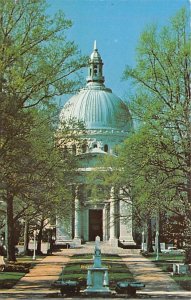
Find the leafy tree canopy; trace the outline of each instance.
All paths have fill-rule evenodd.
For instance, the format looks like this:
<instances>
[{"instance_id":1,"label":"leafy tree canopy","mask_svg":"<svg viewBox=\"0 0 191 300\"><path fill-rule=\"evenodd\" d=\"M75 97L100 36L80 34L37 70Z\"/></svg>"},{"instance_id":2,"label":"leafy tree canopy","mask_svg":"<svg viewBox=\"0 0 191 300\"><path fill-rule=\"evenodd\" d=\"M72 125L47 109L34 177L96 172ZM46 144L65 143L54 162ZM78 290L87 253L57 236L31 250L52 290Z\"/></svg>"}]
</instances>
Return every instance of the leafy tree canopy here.
<instances>
[{"instance_id":1,"label":"leafy tree canopy","mask_svg":"<svg viewBox=\"0 0 191 300\"><path fill-rule=\"evenodd\" d=\"M78 71L87 64L87 58L81 55L76 45L72 42L68 41L66 35L67 31L72 25L71 21L66 19L63 12L59 12L53 17L48 16L46 12L46 1L24 0L20 1L6 0L0 0L0 96L1 136L0 145L1 189L4 200L7 204L8 260L15 260L13 240L14 230L14 215L21 216L23 212L31 213L36 210L41 211L46 208L47 213L51 212L51 198L59 204L61 192L66 193L66 187L71 178L75 161L70 159L69 155L63 158L61 147L59 147L55 133L57 122L55 118L57 111L54 101L55 97L71 92L78 88L81 81ZM66 126L62 129L62 140L68 141L68 130ZM71 172L65 175L69 164Z\"/></svg>"}]
</instances>

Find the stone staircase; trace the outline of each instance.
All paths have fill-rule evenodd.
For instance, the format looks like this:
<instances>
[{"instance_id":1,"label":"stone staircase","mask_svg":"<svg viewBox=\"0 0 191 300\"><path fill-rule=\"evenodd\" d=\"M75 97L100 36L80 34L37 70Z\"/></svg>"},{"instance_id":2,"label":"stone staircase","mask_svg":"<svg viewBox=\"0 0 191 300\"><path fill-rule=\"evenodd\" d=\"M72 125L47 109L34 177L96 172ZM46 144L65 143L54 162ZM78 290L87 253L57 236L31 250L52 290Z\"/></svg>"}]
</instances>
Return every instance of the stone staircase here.
<instances>
[{"instance_id":1,"label":"stone staircase","mask_svg":"<svg viewBox=\"0 0 191 300\"><path fill-rule=\"evenodd\" d=\"M103 254L136 254L140 253L140 249L125 249L118 247L114 247L109 244L109 242L100 242L101 252ZM86 242L86 243L81 245L78 249L78 253L81 254L89 253L92 254L94 253L95 243L96 242ZM75 251L76 253L77 248L73 248L75 249L70 249L70 251Z\"/></svg>"}]
</instances>

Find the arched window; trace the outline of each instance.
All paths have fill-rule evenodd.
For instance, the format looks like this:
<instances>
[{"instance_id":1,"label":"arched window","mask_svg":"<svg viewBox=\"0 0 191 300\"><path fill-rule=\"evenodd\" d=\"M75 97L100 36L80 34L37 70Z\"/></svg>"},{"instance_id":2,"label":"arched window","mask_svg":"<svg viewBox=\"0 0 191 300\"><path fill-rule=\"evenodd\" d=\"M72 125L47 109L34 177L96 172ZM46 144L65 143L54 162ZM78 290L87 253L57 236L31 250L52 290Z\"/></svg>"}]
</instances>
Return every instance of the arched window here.
<instances>
[{"instance_id":1,"label":"arched window","mask_svg":"<svg viewBox=\"0 0 191 300\"><path fill-rule=\"evenodd\" d=\"M104 146L104 152L108 152L108 145L106 143Z\"/></svg>"},{"instance_id":2,"label":"arched window","mask_svg":"<svg viewBox=\"0 0 191 300\"><path fill-rule=\"evenodd\" d=\"M86 153L87 147L86 143L85 145L84 143L82 146L82 153Z\"/></svg>"},{"instance_id":3,"label":"arched window","mask_svg":"<svg viewBox=\"0 0 191 300\"><path fill-rule=\"evenodd\" d=\"M95 144L94 143L93 148L97 148L97 144Z\"/></svg>"},{"instance_id":4,"label":"arched window","mask_svg":"<svg viewBox=\"0 0 191 300\"><path fill-rule=\"evenodd\" d=\"M94 75L98 76L97 75L97 71L98 73L97 66L98 65L94 65Z\"/></svg>"},{"instance_id":5,"label":"arched window","mask_svg":"<svg viewBox=\"0 0 191 300\"><path fill-rule=\"evenodd\" d=\"M75 155L76 155L76 145L74 143L72 146L72 154Z\"/></svg>"}]
</instances>

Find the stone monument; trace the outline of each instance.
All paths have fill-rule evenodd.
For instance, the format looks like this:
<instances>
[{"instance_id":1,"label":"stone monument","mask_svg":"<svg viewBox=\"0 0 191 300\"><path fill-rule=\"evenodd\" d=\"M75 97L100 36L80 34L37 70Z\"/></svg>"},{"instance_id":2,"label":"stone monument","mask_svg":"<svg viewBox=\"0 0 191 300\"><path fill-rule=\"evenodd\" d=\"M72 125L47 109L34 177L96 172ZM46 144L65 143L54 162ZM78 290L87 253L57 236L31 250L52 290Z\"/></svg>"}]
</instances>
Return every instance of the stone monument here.
<instances>
[{"instance_id":1,"label":"stone monument","mask_svg":"<svg viewBox=\"0 0 191 300\"><path fill-rule=\"evenodd\" d=\"M101 258L100 238L98 235L95 240L95 244L94 257L93 255L94 262L93 266L88 268L87 279L87 287L84 291L84 294L88 295L92 294L93 295L111 295L111 290L109 289L109 285L108 268L106 267L102 267Z\"/></svg>"}]
</instances>

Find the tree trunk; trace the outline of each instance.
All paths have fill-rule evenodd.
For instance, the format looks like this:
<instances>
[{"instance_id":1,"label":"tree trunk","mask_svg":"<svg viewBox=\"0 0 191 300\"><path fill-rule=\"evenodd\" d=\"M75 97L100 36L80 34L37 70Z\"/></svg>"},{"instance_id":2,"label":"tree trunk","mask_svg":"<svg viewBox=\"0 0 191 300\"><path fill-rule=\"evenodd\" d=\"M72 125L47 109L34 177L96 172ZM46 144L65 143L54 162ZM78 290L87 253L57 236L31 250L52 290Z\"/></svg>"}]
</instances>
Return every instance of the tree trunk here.
<instances>
[{"instance_id":1,"label":"tree trunk","mask_svg":"<svg viewBox=\"0 0 191 300\"><path fill-rule=\"evenodd\" d=\"M14 231L14 227L13 208L13 202L14 196L12 192L8 190L7 193L7 200L6 219L6 224L7 246L7 260L10 261L16 261L15 250Z\"/></svg>"},{"instance_id":2,"label":"tree trunk","mask_svg":"<svg viewBox=\"0 0 191 300\"><path fill-rule=\"evenodd\" d=\"M43 227L44 223L44 219L41 219L40 227L37 240L37 254L42 254L41 248L42 234Z\"/></svg>"},{"instance_id":3,"label":"tree trunk","mask_svg":"<svg viewBox=\"0 0 191 300\"><path fill-rule=\"evenodd\" d=\"M29 242L29 223L27 219L25 219L24 228L24 254L27 255L29 250L28 246Z\"/></svg>"},{"instance_id":4,"label":"tree trunk","mask_svg":"<svg viewBox=\"0 0 191 300\"><path fill-rule=\"evenodd\" d=\"M190 242L191 237L190 237L186 240L185 251L185 262L184 260L185 264L191 264L191 240Z\"/></svg>"},{"instance_id":5,"label":"tree trunk","mask_svg":"<svg viewBox=\"0 0 191 300\"><path fill-rule=\"evenodd\" d=\"M190 210L191 204L191 165L191 138L189 141L188 164L188 168L189 168L187 180L187 199L188 205L187 203L186 218L186 222L185 239L185 251L186 249L185 258L185 263L187 264L191 264L191 208ZM190 132L188 133L191 133L191 125L189 122L190 126ZM189 137L190 139L190 136Z\"/></svg>"},{"instance_id":6,"label":"tree trunk","mask_svg":"<svg viewBox=\"0 0 191 300\"><path fill-rule=\"evenodd\" d=\"M152 231L151 220L152 219L148 218L147 223L147 252L153 252L152 241Z\"/></svg>"},{"instance_id":7,"label":"tree trunk","mask_svg":"<svg viewBox=\"0 0 191 300\"><path fill-rule=\"evenodd\" d=\"M189 217L189 213L187 213L186 223L185 236L185 263L187 264L191 264L191 221Z\"/></svg>"},{"instance_id":8,"label":"tree trunk","mask_svg":"<svg viewBox=\"0 0 191 300\"><path fill-rule=\"evenodd\" d=\"M161 214L159 208L156 214L156 229L155 244L155 252L157 248L159 253L160 251L161 253L160 241L160 237L161 221ZM158 245L156 245L156 240L158 243ZM157 234L158 236L156 239Z\"/></svg>"}]
</instances>

